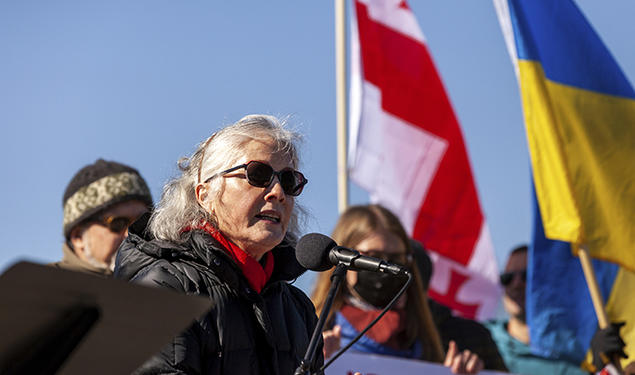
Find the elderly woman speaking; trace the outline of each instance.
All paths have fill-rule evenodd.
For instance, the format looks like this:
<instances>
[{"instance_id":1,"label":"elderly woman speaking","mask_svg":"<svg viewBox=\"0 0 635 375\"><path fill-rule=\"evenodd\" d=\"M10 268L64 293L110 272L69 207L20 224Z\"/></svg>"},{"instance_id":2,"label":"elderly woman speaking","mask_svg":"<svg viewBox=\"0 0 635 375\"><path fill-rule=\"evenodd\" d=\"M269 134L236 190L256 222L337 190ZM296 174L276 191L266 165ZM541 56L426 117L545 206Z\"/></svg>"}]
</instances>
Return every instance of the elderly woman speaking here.
<instances>
[{"instance_id":1,"label":"elderly woman speaking","mask_svg":"<svg viewBox=\"0 0 635 375\"><path fill-rule=\"evenodd\" d=\"M116 276L136 282L167 287L190 294L209 296L214 307L139 369L136 373L205 374L292 374L302 358L317 320L312 303L304 293L288 283L305 271L296 261L293 241L297 223L294 201L308 181L298 170L297 135L283 127L274 116L250 115L219 131L200 144L192 156L178 163L183 174L166 184L160 203L150 218L147 229L139 229L139 222L132 226L130 235L120 248L116 269Z\"/></svg>"}]
</instances>

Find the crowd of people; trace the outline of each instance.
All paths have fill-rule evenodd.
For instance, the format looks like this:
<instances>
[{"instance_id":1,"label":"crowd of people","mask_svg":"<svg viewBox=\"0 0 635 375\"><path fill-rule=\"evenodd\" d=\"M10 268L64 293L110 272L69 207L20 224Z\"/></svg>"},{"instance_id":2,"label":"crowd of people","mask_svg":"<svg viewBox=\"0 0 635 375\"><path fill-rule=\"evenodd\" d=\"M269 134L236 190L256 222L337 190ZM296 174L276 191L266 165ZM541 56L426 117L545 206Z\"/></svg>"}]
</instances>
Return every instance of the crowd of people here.
<instances>
[{"instance_id":1,"label":"crowd of people","mask_svg":"<svg viewBox=\"0 0 635 375\"><path fill-rule=\"evenodd\" d=\"M332 270L318 274L311 298L292 284L305 270L295 258L295 245L299 237L298 216L302 209L294 202L309 180L299 170L298 135L273 116L249 115L203 139L192 155L179 161L179 174L165 185L161 199L155 206L142 174L128 165L100 159L76 172L63 196L63 259L51 266L176 290L186 294L206 296L214 303L212 309L189 326L137 370L136 374L292 374L300 364L328 297ZM453 315L449 308L428 298L428 287L434 266L422 244L410 238L396 215L378 204L349 207L340 217L331 236L339 245L406 267L413 276L410 286L378 323L349 348L353 351L420 360L444 365L453 373L475 374L484 369L523 374L584 374L579 365L535 356L529 349L529 333L525 317L525 297L527 262L527 246L512 250L500 281L504 289L503 305L509 316L507 320L481 323ZM311 373L318 372L324 361L349 342L377 317L403 285L403 278L370 271L348 272L328 314L314 363L309 366ZM618 354L616 348L609 348L608 357Z\"/></svg>"}]
</instances>

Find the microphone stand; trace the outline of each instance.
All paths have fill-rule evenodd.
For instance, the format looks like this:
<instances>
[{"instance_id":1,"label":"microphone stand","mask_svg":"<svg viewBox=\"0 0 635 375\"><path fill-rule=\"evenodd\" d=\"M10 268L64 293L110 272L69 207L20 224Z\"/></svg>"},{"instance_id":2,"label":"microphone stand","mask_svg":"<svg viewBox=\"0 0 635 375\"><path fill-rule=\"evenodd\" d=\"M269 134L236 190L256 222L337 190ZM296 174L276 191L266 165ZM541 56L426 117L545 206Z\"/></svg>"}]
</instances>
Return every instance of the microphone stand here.
<instances>
[{"instance_id":1,"label":"microphone stand","mask_svg":"<svg viewBox=\"0 0 635 375\"><path fill-rule=\"evenodd\" d=\"M348 269L346 265L339 263L336 267L331 277L331 286L318 321L306 351L304 358L293 375L305 375L313 366L315 361L317 345L322 337L322 332L323 328L332 306L335 296Z\"/></svg>"}]
</instances>

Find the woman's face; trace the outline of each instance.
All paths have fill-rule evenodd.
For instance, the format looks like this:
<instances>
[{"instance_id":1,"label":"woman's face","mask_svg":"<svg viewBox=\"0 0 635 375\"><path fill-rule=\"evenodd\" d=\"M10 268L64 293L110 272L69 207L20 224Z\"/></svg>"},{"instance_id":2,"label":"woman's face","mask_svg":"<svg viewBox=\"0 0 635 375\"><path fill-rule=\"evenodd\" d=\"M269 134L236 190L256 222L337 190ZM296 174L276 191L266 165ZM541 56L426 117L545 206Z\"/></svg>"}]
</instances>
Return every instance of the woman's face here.
<instances>
[{"instance_id":1,"label":"woman's face","mask_svg":"<svg viewBox=\"0 0 635 375\"><path fill-rule=\"evenodd\" d=\"M384 229L380 229L371 234L359 243L354 249L359 251L361 254L386 260L396 264L406 265L407 261L407 252L406 247L400 237ZM347 272L346 279L350 291L357 281L357 272ZM400 307L403 303L403 297L398 303L396 307Z\"/></svg>"},{"instance_id":2,"label":"woman's face","mask_svg":"<svg viewBox=\"0 0 635 375\"><path fill-rule=\"evenodd\" d=\"M255 187L249 184L246 178L245 169L240 169L217 178L224 178L224 189L218 201L208 200L203 201L203 206L216 217L219 230L230 240L257 260L281 242L286 233L294 205L294 197L285 195L278 178L274 177L272 184L265 188ZM293 167L290 159L278 153L273 153L270 141L261 141L253 140L245 145L243 156L231 167L253 161L259 161L270 165L276 171Z\"/></svg>"}]
</instances>

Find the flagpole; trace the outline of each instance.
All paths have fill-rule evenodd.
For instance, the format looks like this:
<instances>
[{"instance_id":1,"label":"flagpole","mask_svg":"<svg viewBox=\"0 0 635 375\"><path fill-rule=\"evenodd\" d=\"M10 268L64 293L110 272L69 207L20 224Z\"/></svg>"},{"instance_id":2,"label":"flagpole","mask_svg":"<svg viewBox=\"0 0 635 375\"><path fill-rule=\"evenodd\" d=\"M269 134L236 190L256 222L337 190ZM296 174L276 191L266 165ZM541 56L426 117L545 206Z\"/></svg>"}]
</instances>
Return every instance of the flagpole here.
<instances>
[{"instance_id":1,"label":"flagpole","mask_svg":"<svg viewBox=\"0 0 635 375\"><path fill-rule=\"evenodd\" d=\"M346 4L345 0L335 0L335 19L336 73L336 97L337 143L337 165L338 187L338 209L339 213L345 211L348 205L348 186L347 163L347 137L346 120L347 116L346 95L346 36L345 32L346 16Z\"/></svg>"},{"instance_id":2,"label":"flagpole","mask_svg":"<svg viewBox=\"0 0 635 375\"><path fill-rule=\"evenodd\" d=\"M598 325L600 329L608 328L608 320L604 305L603 298L600 291L587 247L583 244L578 247L578 252L577 252L584 274L598 321Z\"/></svg>"},{"instance_id":3,"label":"flagpole","mask_svg":"<svg viewBox=\"0 0 635 375\"><path fill-rule=\"evenodd\" d=\"M592 264L590 255L586 245L583 244L579 246L577 254L581 263L593 304L598 321L598 325L601 330L609 326L609 322L604 305L603 298L600 291ZM621 363L619 355L615 354L612 358L607 358L606 361L612 362L621 373L622 369ZM605 363L605 359L601 360Z\"/></svg>"}]
</instances>

